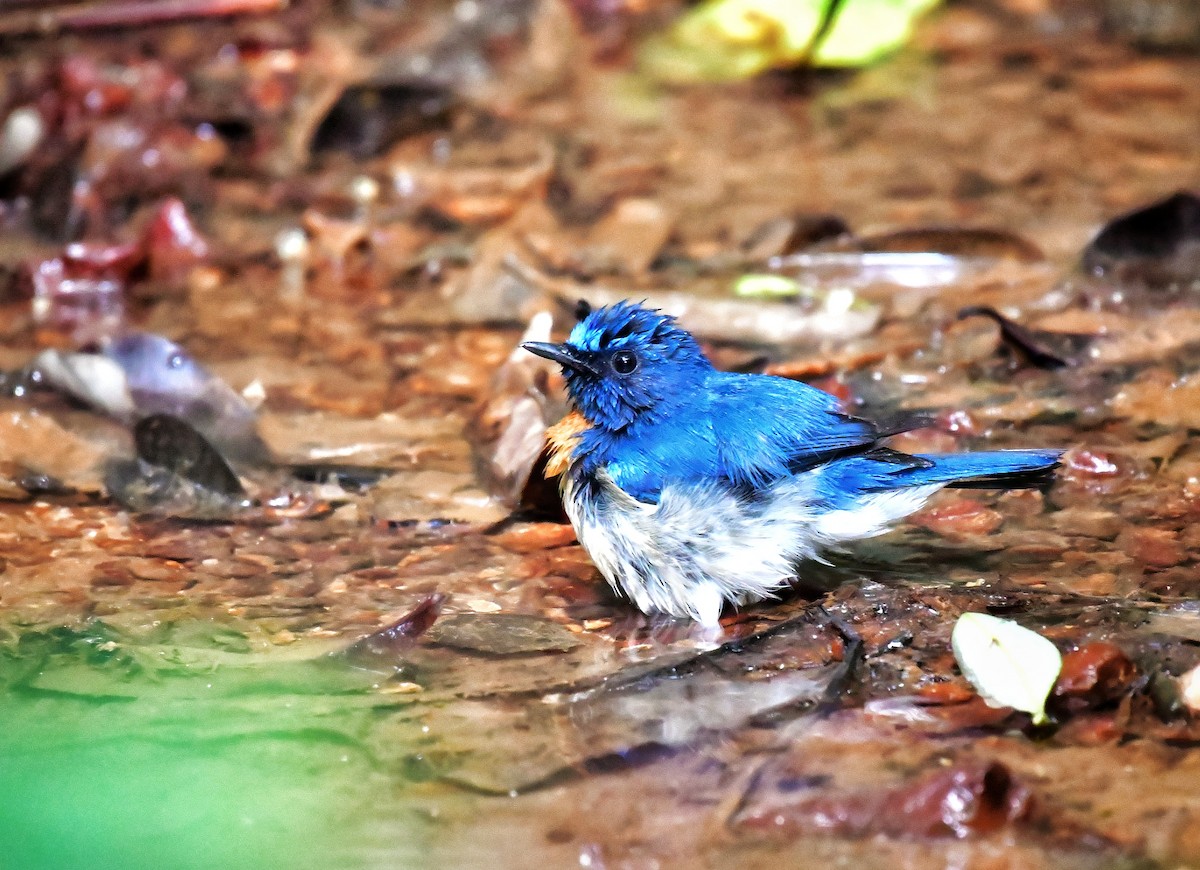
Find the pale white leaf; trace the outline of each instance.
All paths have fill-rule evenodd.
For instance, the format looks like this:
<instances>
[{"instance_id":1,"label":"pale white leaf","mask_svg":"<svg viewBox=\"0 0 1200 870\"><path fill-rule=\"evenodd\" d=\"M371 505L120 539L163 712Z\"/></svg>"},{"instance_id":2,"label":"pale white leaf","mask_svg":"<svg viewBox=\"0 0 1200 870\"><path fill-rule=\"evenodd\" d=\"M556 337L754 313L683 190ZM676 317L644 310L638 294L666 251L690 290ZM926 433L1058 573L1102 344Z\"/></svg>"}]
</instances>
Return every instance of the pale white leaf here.
<instances>
[{"instance_id":1,"label":"pale white leaf","mask_svg":"<svg viewBox=\"0 0 1200 870\"><path fill-rule=\"evenodd\" d=\"M1046 722L1045 703L1061 669L1063 659L1054 644L1042 636L1011 621L986 614L964 613L957 622L952 634L953 652L962 672L989 705L1011 707L1031 714L1036 725Z\"/></svg>"}]
</instances>

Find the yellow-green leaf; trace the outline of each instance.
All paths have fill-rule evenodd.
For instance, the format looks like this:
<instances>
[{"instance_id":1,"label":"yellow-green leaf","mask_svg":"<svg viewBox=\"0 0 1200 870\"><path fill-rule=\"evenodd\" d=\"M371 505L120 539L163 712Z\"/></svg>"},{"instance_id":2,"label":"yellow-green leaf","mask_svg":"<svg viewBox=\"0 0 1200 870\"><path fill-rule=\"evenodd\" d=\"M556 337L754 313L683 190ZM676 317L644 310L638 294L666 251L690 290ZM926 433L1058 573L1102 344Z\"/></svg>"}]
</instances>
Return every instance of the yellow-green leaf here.
<instances>
[{"instance_id":1,"label":"yellow-green leaf","mask_svg":"<svg viewBox=\"0 0 1200 870\"><path fill-rule=\"evenodd\" d=\"M793 297L801 294L802 290L797 281L782 275L767 273L751 273L739 277L734 284L734 293L738 296L754 298L782 298Z\"/></svg>"},{"instance_id":2,"label":"yellow-green leaf","mask_svg":"<svg viewBox=\"0 0 1200 870\"><path fill-rule=\"evenodd\" d=\"M907 41L916 18L937 4L938 0L846 0L836 12L831 28L816 45L812 45L830 0L706 0L682 15L668 32L648 42L641 57L651 74L663 80L679 82L724 81L747 78L771 68L789 67L808 60L818 66L849 67L866 65Z\"/></svg>"},{"instance_id":3,"label":"yellow-green leaf","mask_svg":"<svg viewBox=\"0 0 1200 870\"><path fill-rule=\"evenodd\" d=\"M965 613L958 619L952 634L952 648L960 669L988 704L995 706L1006 706L1031 714L1036 725L1046 723L1045 702L1061 670L1062 658L1055 645L1042 636L1011 621L980 613Z\"/></svg>"}]
</instances>

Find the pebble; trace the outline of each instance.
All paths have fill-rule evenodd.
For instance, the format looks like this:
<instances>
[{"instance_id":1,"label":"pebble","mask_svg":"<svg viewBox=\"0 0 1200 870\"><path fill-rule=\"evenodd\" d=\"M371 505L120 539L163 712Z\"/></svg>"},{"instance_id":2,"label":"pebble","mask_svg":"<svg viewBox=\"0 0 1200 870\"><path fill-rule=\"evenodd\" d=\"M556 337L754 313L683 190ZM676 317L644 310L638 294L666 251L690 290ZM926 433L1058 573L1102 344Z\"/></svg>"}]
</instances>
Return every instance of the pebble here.
<instances>
[{"instance_id":1,"label":"pebble","mask_svg":"<svg viewBox=\"0 0 1200 870\"><path fill-rule=\"evenodd\" d=\"M1117 544L1121 550L1149 567L1160 568L1172 567L1182 562L1187 556L1186 551L1174 531L1168 529L1141 527L1132 527L1124 530L1117 536Z\"/></svg>"},{"instance_id":2,"label":"pebble","mask_svg":"<svg viewBox=\"0 0 1200 870\"><path fill-rule=\"evenodd\" d=\"M1004 523L1004 515L975 500L961 499L957 501L927 509L914 517L913 523L941 536L954 537L991 534L997 531Z\"/></svg>"},{"instance_id":3,"label":"pebble","mask_svg":"<svg viewBox=\"0 0 1200 870\"><path fill-rule=\"evenodd\" d=\"M565 524L544 522L519 524L496 535L494 539L499 545L512 552L528 553L565 546L576 542L577 538L573 526Z\"/></svg>"}]
</instances>

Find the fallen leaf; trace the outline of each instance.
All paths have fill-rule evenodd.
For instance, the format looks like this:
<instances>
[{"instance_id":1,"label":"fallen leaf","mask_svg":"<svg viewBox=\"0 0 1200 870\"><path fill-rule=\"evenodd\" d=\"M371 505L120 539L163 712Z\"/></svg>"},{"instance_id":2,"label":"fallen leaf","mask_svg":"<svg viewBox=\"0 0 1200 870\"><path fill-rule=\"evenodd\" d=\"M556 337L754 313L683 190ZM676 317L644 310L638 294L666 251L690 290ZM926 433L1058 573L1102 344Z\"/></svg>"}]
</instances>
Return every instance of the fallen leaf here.
<instances>
[{"instance_id":1,"label":"fallen leaf","mask_svg":"<svg viewBox=\"0 0 1200 870\"><path fill-rule=\"evenodd\" d=\"M959 617L952 634L952 647L960 669L984 699L994 706L1006 706L1032 714L1035 725L1047 722L1045 703L1062 667L1062 658L1056 647L1044 637L1011 621L972 611Z\"/></svg>"},{"instance_id":2,"label":"fallen leaf","mask_svg":"<svg viewBox=\"0 0 1200 870\"><path fill-rule=\"evenodd\" d=\"M1185 707L1194 714L1200 712L1200 666L1196 666L1181 676L1178 681L1179 693Z\"/></svg>"},{"instance_id":3,"label":"fallen leaf","mask_svg":"<svg viewBox=\"0 0 1200 870\"><path fill-rule=\"evenodd\" d=\"M946 770L935 771L894 788L882 790L876 788L839 794L807 796L753 808L737 819L737 828L769 834L795 835L808 829L856 837L875 835L909 838L967 837L992 833L1010 825L1029 821L1036 805L1031 789L999 762L982 763L969 761Z\"/></svg>"},{"instance_id":4,"label":"fallen leaf","mask_svg":"<svg viewBox=\"0 0 1200 870\"><path fill-rule=\"evenodd\" d=\"M786 298L800 295L803 291L801 285L794 279L781 275L766 273L751 273L740 276L734 283L733 291L736 296L755 298Z\"/></svg>"},{"instance_id":5,"label":"fallen leaf","mask_svg":"<svg viewBox=\"0 0 1200 870\"><path fill-rule=\"evenodd\" d=\"M390 667L396 666L396 656L413 645L417 638L431 627L437 619L448 596L436 592L425 597L410 611L388 625L360 639L348 647L331 654L361 667L368 667L381 664ZM420 691L420 687L409 691Z\"/></svg>"},{"instance_id":6,"label":"fallen leaf","mask_svg":"<svg viewBox=\"0 0 1200 870\"><path fill-rule=\"evenodd\" d=\"M491 614L461 614L437 624L427 634L428 640L434 643L459 649L495 655L516 655L549 652L564 652L580 645L580 641L562 626L549 620L529 615L495 613Z\"/></svg>"},{"instance_id":7,"label":"fallen leaf","mask_svg":"<svg viewBox=\"0 0 1200 870\"><path fill-rule=\"evenodd\" d=\"M936 4L936 0L905 0L901 2L858 2L839 7L831 21L826 21L826 4L808 0L709 0L683 14L668 33L647 43L641 61L656 77L672 82L723 81L747 78L771 68L785 68L811 61L818 66L851 67L867 65L902 44L908 38L916 18Z\"/></svg>"}]
</instances>

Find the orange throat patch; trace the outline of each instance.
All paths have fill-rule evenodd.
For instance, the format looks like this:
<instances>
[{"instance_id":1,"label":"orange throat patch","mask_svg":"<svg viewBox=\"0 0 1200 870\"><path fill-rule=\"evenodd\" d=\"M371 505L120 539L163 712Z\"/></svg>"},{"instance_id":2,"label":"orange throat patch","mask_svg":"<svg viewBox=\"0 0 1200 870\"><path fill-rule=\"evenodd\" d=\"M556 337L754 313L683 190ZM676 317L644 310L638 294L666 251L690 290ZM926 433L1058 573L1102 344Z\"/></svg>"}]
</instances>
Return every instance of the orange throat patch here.
<instances>
[{"instance_id":1,"label":"orange throat patch","mask_svg":"<svg viewBox=\"0 0 1200 870\"><path fill-rule=\"evenodd\" d=\"M545 478L552 478L565 472L569 466L572 454L579 442L581 433L590 428L588 421L577 411L573 411L557 423L547 429L546 435L549 454L545 467Z\"/></svg>"}]
</instances>

